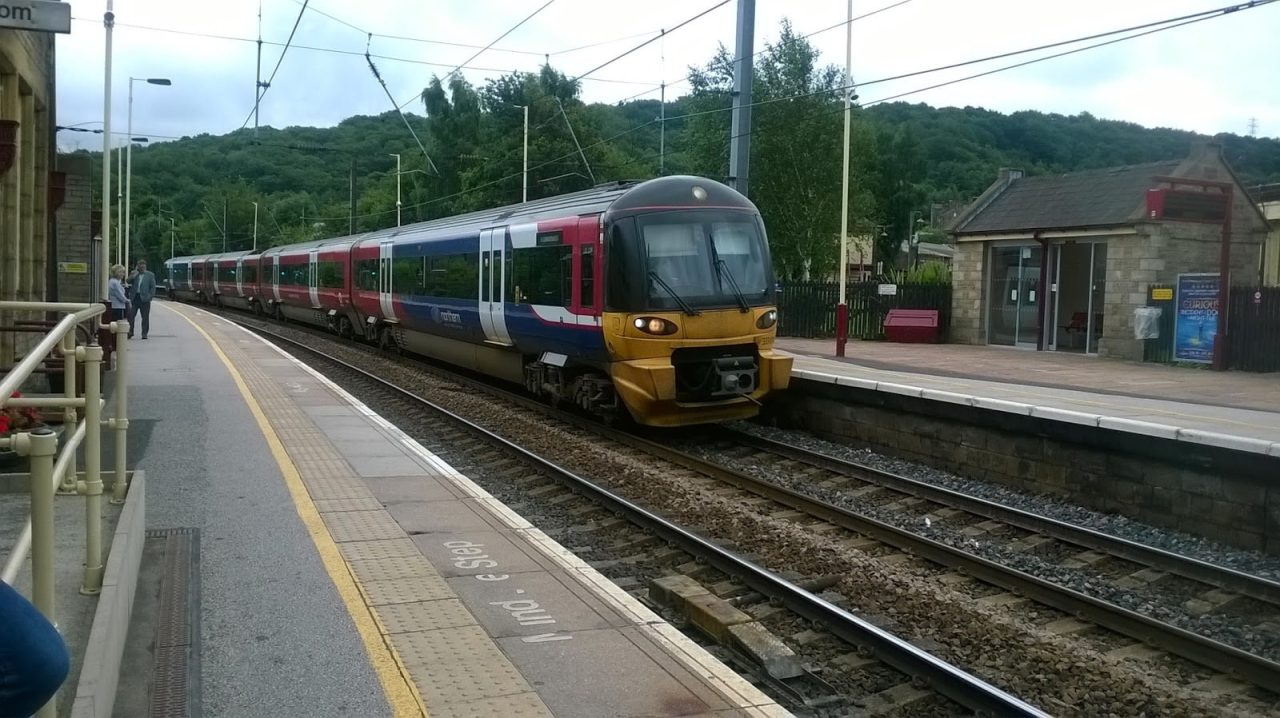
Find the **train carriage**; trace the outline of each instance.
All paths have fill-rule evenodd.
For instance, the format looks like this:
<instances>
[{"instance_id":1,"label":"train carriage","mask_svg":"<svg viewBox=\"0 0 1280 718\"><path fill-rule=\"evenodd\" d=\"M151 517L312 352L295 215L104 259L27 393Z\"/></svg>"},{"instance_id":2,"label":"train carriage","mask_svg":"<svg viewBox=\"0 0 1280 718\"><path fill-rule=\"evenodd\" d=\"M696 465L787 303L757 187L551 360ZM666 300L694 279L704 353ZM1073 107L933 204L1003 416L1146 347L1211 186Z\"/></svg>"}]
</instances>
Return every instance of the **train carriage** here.
<instances>
[{"instance_id":1,"label":"train carriage","mask_svg":"<svg viewBox=\"0 0 1280 718\"><path fill-rule=\"evenodd\" d=\"M757 209L746 198L720 183L696 177L667 177L640 183L616 183L573 194L350 237L269 249L260 254L259 292L274 315L325 327L340 334L419 353L523 385L531 392L608 417L625 411L641 424L671 426L729 420L755 415L764 396L788 386L792 359L773 350L777 319L767 240ZM203 258L181 258L195 268Z\"/></svg>"}]
</instances>

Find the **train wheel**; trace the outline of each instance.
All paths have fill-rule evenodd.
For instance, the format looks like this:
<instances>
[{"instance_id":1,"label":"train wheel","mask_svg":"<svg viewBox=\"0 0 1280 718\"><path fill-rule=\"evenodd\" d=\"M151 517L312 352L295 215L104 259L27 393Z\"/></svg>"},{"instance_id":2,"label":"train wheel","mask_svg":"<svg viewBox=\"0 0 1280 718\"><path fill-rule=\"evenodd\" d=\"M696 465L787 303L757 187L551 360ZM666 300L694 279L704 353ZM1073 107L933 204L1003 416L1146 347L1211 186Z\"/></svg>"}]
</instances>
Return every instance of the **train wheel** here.
<instances>
[{"instance_id":1,"label":"train wheel","mask_svg":"<svg viewBox=\"0 0 1280 718\"><path fill-rule=\"evenodd\" d=\"M394 335L392 328L388 326L382 328L379 337L379 348L384 352L397 356L401 354L401 349Z\"/></svg>"},{"instance_id":2,"label":"train wheel","mask_svg":"<svg viewBox=\"0 0 1280 718\"><path fill-rule=\"evenodd\" d=\"M353 338L354 334L352 325L349 319L345 316L339 316L337 322L337 331L340 337L349 340Z\"/></svg>"}]
</instances>

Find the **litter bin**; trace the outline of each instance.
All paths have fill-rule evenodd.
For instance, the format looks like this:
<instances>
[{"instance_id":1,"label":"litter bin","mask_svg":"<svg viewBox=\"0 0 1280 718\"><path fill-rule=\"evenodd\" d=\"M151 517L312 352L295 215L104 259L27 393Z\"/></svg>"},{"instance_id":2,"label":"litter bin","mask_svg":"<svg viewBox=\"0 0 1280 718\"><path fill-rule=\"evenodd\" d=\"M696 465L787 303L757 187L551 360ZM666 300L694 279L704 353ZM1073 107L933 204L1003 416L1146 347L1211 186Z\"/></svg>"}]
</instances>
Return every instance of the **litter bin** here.
<instances>
[{"instance_id":1,"label":"litter bin","mask_svg":"<svg viewBox=\"0 0 1280 718\"><path fill-rule=\"evenodd\" d=\"M904 343L935 343L940 340L939 310L907 309L891 309L886 316L884 327L886 338L890 341Z\"/></svg>"}]
</instances>

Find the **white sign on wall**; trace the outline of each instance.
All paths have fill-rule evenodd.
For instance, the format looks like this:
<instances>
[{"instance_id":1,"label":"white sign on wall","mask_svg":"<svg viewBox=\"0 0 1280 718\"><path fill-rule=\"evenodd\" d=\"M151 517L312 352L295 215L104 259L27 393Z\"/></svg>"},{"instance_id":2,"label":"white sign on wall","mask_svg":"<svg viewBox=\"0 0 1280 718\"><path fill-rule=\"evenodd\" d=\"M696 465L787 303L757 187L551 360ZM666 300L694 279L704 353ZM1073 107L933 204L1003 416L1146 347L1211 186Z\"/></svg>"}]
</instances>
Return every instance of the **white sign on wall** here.
<instances>
[{"instance_id":1,"label":"white sign on wall","mask_svg":"<svg viewBox=\"0 0 1280 718\"><path fill-rule=\"evenodd\" d=\"M22 30L61 33L71 33L71 9L68 3L49 0L0 0L0 28L10 28Z\"/></svg>"}]
</instances>

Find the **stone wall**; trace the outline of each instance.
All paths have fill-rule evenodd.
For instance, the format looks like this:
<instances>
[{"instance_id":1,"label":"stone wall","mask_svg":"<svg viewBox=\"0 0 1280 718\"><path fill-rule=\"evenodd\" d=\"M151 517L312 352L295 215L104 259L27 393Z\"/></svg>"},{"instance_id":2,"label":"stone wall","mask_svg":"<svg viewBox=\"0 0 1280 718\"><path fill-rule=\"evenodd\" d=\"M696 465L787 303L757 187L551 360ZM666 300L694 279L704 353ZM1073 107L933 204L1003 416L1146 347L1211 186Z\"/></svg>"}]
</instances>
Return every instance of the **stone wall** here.
<instances>
[{"instance_id":1,"label":"stone wall","mask_svg":"<svg viewBox=\"0 0 1280 718\"><path fill-rule=\"evenodd\" d=\"M986 334L983 322L985 298L988 280L985 274L986 242L958 242L952 264L952 316L949 339L952 343L969 344L982 344L986 342Z\"/></svg>"},{"instance_id":2,"label":"stone wall","mask_svg":"<svg viewBox=\"0 0 1280 718\"><path fill-rule=\"evenodd\" d=\"M92 275L89 270L96 266L92 252L92 165L88 158L83 156L58 156L58 170L66 173L66 189L63 203L56 214L58 278L58 301L84 303L91 301Z\"/></svg>"},{"instance_id":3,"label":"stone wall","mask_svg":"<svg viewBox=\"0 0 1280 718\"><path fill-rule=\"evenodd\" d=\"M1154 525L1171 528L1236 546L1280 555L1280 488L1273 477L1280 474L1280 461L1261 456L1222 457L1210 449L1159 446L1163 440L1011 415L1006 413L916 400L919 411L904 411L903 407L877 406L885 399L877 393L850 389L837 398L827 385L793 380L793 387L776 407L782 424L799 427L831 439L862 446L978 480L1010 486L1019 490L1055 496L1096 510L1123 515ZM944 411L967 411L966 416L943 416ZM859 404L857 394L875 394ZM1014 426L1013 421L1023 421L1023 431Z\"/></svg>"}]
</instances>

